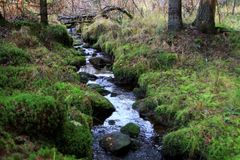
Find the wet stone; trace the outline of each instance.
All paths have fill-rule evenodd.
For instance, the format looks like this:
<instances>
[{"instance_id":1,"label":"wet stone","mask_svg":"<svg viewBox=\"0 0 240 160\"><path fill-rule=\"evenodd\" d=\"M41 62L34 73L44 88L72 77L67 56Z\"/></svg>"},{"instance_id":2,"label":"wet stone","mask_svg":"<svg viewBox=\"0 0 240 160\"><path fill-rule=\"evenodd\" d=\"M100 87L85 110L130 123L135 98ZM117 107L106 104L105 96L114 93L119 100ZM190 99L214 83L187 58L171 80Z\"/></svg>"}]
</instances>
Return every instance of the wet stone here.
<instances>
[{"instance_id":1,"label":"wet stone","mask_svg":"<svg viewBox=\"0 0 240 160\"><path fill-rule=\"evenodd\" d=\"M113 133L105 135L100 141L100 146L105 149L105 150L117 155L122 154L124 154L128 152L131 141L129 136L121 133L119 132L113 132Z\"/></svg>"},{"instance_id":2,"label":"wet stone","mask_svg":"<svg viewBox=\"0 0 240 160\"><path fill-rule=\"evenodd\" d=\"M113 120L109 120L108 123L110 125L115 125L116 122Z\"/></svg>"}]
</instances>

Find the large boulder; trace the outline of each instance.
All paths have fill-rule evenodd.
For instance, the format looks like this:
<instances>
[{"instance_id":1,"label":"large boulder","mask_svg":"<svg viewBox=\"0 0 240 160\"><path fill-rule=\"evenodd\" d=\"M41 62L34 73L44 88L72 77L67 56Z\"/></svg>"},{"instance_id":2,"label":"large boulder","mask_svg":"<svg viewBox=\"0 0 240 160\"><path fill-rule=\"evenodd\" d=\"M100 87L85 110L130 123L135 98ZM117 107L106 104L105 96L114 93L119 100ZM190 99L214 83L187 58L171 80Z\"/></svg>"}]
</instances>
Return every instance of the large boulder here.
<instances>
[{"instance_id":1,"label":"large boulder","mask_svg":"<svg viewBox=\"0 0 240 160\"><path fill-rule=\"evenodd\" d=\"M129 123L127 124L121 128L121 132L128 135L132 138L134 138L138 137L140 132L140 128L137 124L133 123Z\"/></svg>"},{"instance_id":2,"label":"large boulder","mask_svg":"<svg viewBox=\"0 0 240 160\"><path fill-rule=\"evenodd\" d=\"M89 62L95 67L93 68L100 69L101 69L105 67L106 66L111 66L112 65L112 61L110 59L101 57L93 57L89 59Z\"/></svg>"},{"instance_id":3,"label":"large boulder","mask_svg":"<svg viewBox=\"0 0 240 160\"><path fill-rule=\"evenodd\" d=\"M100 146L105 149L105 150L110 152L114 154L123 154L127 152L130 146L131 142L130 137L127 135L123 134L119 132L113 132L113 133L105 135L100 141Z\"/></svg>"}]
</instances>

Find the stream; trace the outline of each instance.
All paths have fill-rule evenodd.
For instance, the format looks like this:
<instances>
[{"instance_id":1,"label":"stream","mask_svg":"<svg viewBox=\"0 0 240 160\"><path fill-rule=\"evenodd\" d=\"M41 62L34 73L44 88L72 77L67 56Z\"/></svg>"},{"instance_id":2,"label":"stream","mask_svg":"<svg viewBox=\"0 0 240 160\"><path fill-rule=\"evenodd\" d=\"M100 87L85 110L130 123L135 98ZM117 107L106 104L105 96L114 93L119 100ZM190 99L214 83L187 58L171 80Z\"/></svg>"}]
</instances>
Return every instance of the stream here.
<instances>
[{"instance_id":1,"label":"stream","mask_svg":"<svg viewBox=\"0 0 240 160\"><path fill-rule=\"evenodd\" d=\"M162 160L161 147L159 141L158 135L155 131L153 125L148 121L141 118L138 112L132 109L132 104L136 101L136 97L134 96L133 92L129 91L114 84L113 80L114 76L113 72L109 68L104 68L100 70L96 69L90 64L89 59L94 56L97 57L104 57L107 55L92 48L85 48L84 42L82 41L81 37L74 28L68 30L70 34L74 40L74 48L83 50L84 54L86 57L86 65L80 68L78 72L80 73L83 72L94 75L98 77L95 81L90 81L86 84L97 84L101 86L106 90L111 93L105 96L113 105L116 110L111 116L107 118L103 124L95 126L94 125L92 129L93 139L93 159L96 160L145 160ZM130 122L136 123L140 128L140 134L137 140L139 144L139 148L136 150L131 150L125 155L119 156L115 156L110 153L106 152L99 144L100 139L105 135L112 132L116 131L120 131L120 128ZM114 122L113 124L108 122Z\"/></svg>"}]
</instances>

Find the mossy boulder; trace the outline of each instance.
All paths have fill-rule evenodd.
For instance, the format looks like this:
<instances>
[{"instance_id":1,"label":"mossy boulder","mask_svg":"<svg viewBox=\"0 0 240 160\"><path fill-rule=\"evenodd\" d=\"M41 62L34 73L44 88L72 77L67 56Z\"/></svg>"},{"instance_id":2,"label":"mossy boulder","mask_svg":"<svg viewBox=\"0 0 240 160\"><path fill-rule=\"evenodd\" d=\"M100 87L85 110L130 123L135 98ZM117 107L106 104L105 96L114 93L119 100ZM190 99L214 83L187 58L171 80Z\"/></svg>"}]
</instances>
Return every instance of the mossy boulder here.
<instances>
[{"instance_id":1,"label":"mossy boulder","mask_svg":"<svg viewBox=\"0 0 240 160\"><path fill-rule=\"evenodd\" d=\"M99 37L103 34L104 34L108 32L112 32L117 33L120 28L117 24L107 19L101 18L102 19L97 19L94 23L88 26L83 27L82 34L84 41L88 42L92 44L96 43Z\"/></svg>"},{"instance_id":2,"label":"mossy boulder","mask_svg":"<svg viewBox=\"0 0 240 160\"><path fill-rule=\"evenodd\" d=\"M88 94L89 98L90 96L92 100L93 113L94 121L95 124L100 124L98 123L102 124L105 120L106 119L112 115L112 114L115 110L114 106L104 97L102 96L98 93L97 94L93 92L89 92Z\"/></svg>"},{"instance_id":3,"label":"mossy boulder","mask_svg":"<svg viewBox=\"0 0 240 160\"><path fill-rule=\"evenodd\" d=\"M71 47L73 44L73 40L68 34L65 26L59 25L50 25L46 27L42 27L40 35L39 35L41 40L48 46L53 42L50 41L54 41L63 44L64 46ZM47 44L48 43L50 44Z\"/></svg>"},{"instance_id":4,"label":"mossy boulder","mask_svg":"<svg viewBox=\"0 0 240 160\"><path fill-rule=\"evenodd\" d=\"M66 108L59 104L57 102L53 97L49 96L45 96L39 95L32 93L19 93L14 95L0 98L1 109L5 114L7 121L5 125L6 126L13 128L19 133L26 134L32 136L37 136L55 137L56 134L61 131L62 126L66 118Z\"/></svg>"},{"instance_id":5,"label":"mossy boulder","mask_svg":"<svg viewBox=\"0 0 240 160\"><path fill-rule=\"evenodd\" d=\"M154 118L155 116L154 109L158 106L159 102L159 101L149 98L144 98L146 99L142 99L137 101L133 104L133 109L137 110L139 113L141 117L150 117Z\"/></svg>"},{"instance_id":6,"label":"mossy boulder","mask_svg":"<svg viewBox=\"0 0 240 160\"><path fill-rule=\"evenodd\" d=\"M78 69L81 69L79 68L85 65L86 65L86 58L83 56L76 56L72 58L70 59L72 60L69 60L68 64L72 66L74 66Z\"/></svg>"},{"instance_id":7,"label":"mossy boulder","mask_svg":"<svg viewBox=\"0 0 240 160\"><path fill-rule=\"evenodd\" d=\"M97 121L101 123L112 114L113 111L115 110L112 104L104 97L99 94L89 90L80 88L79 86L68 83L59 82L57 83L56 83L52 86L43 90L44 93L48 95L52 95L54 97L63 105L69 107L74 107L76 108L83 113L94 117L94 121Z\"/></svg>"},{"instance_id":8,"label":"mossy boulder","mask_svg":"<svg viewBox=\"0 0 240 160\"><path fill-rule=\"evenodd\" d=\"M115 132L108 134L103 137L100 141L100 146L105 149L105 150L117 155L124 154L128 151L129 147L130 147L131 141L129 136L121 133L119 132Z\"/></svg>"},{"instance_id":9,"label":"mossy boulder","mask_svg":"<svg viewBox=\"0 0 240 160\"><path fill-rule=\"evenodd\" d=\"M80 82L82 83L86 83L90 80L94 81L94 79L95 81L98 77L92 74L91 74L84 72L80 72L79 74L80 78Z\"/></svg>"},{"instance_id":10,"label":"mossy boulder","mask_svg":"<svg viewBox=\"0 0 240 160\"><path fill-rule=\"evenodd\" d=\"M110 92L110 91L105 90L104 87L101 86L97 84L88 84L88 87L96 91L102 95L105 96L111 93Z\"/></svg>"},{"instance_id":11,"label":"mossy boulder","mask_svg":"<svg viewBox=\"0 0 240 160\"><path fill-rule=\"evenodd\" d=\"M133 123L129 123L127 124L121 128L121 132L128 135L132 138L135 138L139 136L140 132L140 128L137 124Z\"/></svg>"},{"instance_id":12,"label":"mossy boulder","mask_svg":"<svg viewBox=\"0 0 240 160\"><path fill-rule=\"evenodd\" d=\"M24 50L17 47L13 44L10 43L0 42L0 65L23 65L27 63L30 63L30 57L28 53Z\"/></svg>"},{"instance_id":13,"label":"mossy boulder","mask_svg":"<svg viewBox=\"0 0 240 160\"><path fill-rule=\"evenodd\" d=\"M106 66L111 66L112 65L112 61L109 59L101 57L93 57L89 59L89 62L95 67L93 68L100 69L101 69L105 67Z\"/></svg>"},{"instance_id":14,"label":"mossy boulder","mask_svg":"<svg viewBox=\"0 0 240 160\"><path fill-rule=\"evenodd\" d=\"M92 155L92 139L91 132L89 128L83 125L75 124L72 122L66 122L68 123L64 124L63 131L59 137L58 138L57 143L57 147L62 153L70 155L74 155L78 158L90 158Z\"/></svg>"}]
</instances>

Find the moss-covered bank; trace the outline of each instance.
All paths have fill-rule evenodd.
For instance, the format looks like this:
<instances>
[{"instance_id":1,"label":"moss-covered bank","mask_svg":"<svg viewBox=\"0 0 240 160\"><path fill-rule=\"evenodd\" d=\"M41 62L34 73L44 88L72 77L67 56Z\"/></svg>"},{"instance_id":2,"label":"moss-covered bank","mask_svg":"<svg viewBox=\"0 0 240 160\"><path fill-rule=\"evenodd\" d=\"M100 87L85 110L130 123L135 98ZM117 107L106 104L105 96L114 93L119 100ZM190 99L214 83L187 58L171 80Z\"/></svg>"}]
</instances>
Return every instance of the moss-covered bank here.
<instances>
[{"instance_id":1,"label":"moss-covered bank","mask_svg":"<svg viewBox=\"0 0 240 160\"><path fill-rule=\"evenodd\" d=\"M134 91L139 99L133 106L139 111L142 116L153 118L156 125L164 125L170 127L169 131L163 138L163 152L166 157L171 159L179 157L183 159L209 159L213 160L224 159L238 159L240 154L240 143L239 139L240 135L239 122L240 117L239 102L240 104L239 89L240 85L238 68L240 63L238 57L240 35L237 31L233 31L226 33L220 33L215 35L197 34L190 29L177 33L168 33L158 24L163 22L149 20L153 18L146 17L141 20L136 18L131 21L124 21L121 25L105 19L97 19L95 23L82 29L83 38L90 41L96 47L116 57L113 66L113 71L116 77L116 82L137 86Z\"/></svg>"},{"instance_id":2,"label":"moss-covered bank","mask_svg":"<svg viewBox=\"0 0 240 160\"><path fill-rule=\"evenodd\" d=\"M87 88L86 85L80 83L80 75L75 72L80 67L85 64L85 58L82 53L71 48L73 41L67 32L64 26L54 25L47 26L25 21L19 21L15 23L8 23L6 27L10 30L10 34L0 41L0 138L0 159L59 159L70 160L82 158L87 159L92 159L92 137L90 129L97 115L96 111L113 112L113 107L110 102L98 93Z\"/></svg>"}]
</instances>

